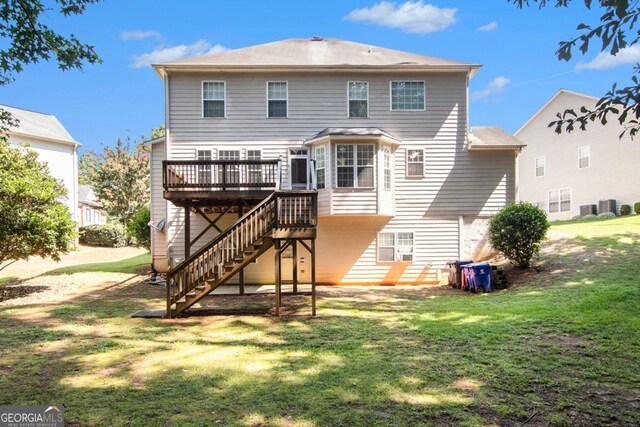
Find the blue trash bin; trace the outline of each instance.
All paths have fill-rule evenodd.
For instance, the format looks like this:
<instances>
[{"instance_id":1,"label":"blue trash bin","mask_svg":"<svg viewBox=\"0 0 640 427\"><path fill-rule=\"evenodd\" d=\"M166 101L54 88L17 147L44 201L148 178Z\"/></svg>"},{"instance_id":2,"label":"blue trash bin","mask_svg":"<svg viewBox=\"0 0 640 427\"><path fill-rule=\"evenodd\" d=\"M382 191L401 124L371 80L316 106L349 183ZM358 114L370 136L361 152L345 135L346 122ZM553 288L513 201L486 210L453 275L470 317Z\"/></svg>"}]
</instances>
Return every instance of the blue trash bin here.
<instances>
[{"instance_id":1,"label":"blue trash bin","mask_svg":"<svg viewBox=\"0 0 640 427\"><path fill-rule=\"evenodd\" d=\"M481 288L483 292L491 292L491 267L490 263L486 262L476 263L465 266L473 270L473 285L474 285L471 289L472 291L476 291Z\"/></svg>"}]
</instances>

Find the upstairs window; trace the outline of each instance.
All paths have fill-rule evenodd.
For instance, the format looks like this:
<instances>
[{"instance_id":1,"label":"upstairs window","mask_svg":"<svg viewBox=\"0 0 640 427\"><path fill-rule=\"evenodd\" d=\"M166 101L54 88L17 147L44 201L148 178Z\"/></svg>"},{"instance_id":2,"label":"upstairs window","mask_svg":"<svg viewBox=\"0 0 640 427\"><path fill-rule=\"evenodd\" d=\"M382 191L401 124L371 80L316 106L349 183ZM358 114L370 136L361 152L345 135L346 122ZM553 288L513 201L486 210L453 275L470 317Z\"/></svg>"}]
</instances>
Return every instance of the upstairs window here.
<instances>
[{"instance_id":1,"label":"upstairs window","mask_svg":"<svg viewBox=\"0 0 640 427\"><path fill-rule=\"evenodd\" d=\"M287 82L267 82L267 100L268 118L286 118L288 115L288 91Z\"/></svg>"},{"instance_id":2,"label":"upstairs window","mask_svg":"<svg viewBox=\"0 0 640 427\"><path fill-rule=\"evenodd\" d=\"M370 188L374 187L374 156L375 150L373 144L337 144L336 149L337 187L348 188Z\"/></svg>"},{"instance_id":3,"label":"upstairs window","mask_svg":"<svg viewBox=\"0 0 640 427\"><path fill-rule=\"evenodd\" d=\"M325 178L326 162L326 150L324 146L320 146L315 148L315 159L317 187L319 189L325 188L325 182L326 176Z\"/></svg>"},{"instance_id":4,"label":"upstairs window","mask_svg":"<svg viewBox=\"0 0 640 427\"><path fill-rule=\"evenodd\" d=\"M391 190L391 150L387 147L382 147L383 159L383 190Z\"/></svg>"},{"instance_id":5,"label":"upstairs window","mask_svg":"<svg viewBox=\"0 0 640 427\"><path fill-rule=\"evenodd\" d=\"M211 117L224 118L226 115L226 87L225 82L219 81L209 81L207 82L203 82L202 92L203 108L203 117Z\"/></svg>"},{"instance_id":6,"label":"upstairs window","mask_svg":"<svg viewBox=\"0 0 640 427\"><path fill-rule=\"evenodd\" d=\"M391 81L391 110L425 110L425 85L424 81Z\"/></svg>"},{"instance_id":7,"label":"upstairs window","mask_svg":"<svg viewBox=\"0 0 640 427\"><path fill-rule=\"evenodd\" d=\"M586 168L590 166L590 146L584 146L579 148L579 168Z\"/></svg>"},{"instance_id":8,"label":"upstairs window","mask_svg":"<svg viewBox=\"0 0 640 427\"><path fill-rule=\"evenodd\" d=\"M412 262L414 259L414 232L409 232L400 231L396 232L382 232L378 233L378 262L392 262L396 261L405 262Z\"/></svg>"},{"instance_id":9,"label":"upstairs window","mask_svg":"<svg viewBox=\"0 0 640 427\"><path fill-rule=\"evenodd\" d=\"M408 177L424 177L424 149L407 149L407 160L406 173Z\"/></svg>"},{"instance_id":10,"label":"upstairs window","mask_svg":"<svg viewBox=\"0 0 640 427\"><path fill-rule=\"evenodd\" d=\"M348 82L348 100L349 118L368 118L368 82L360 81L356 82Z\"/></svg>"},{"instance_id":11,"label":"upstairs window","mask_svg":"<svg viewBox=\"0 0 640 427\"><path fill-rule=\"evenodd\" d=\"M545 157L537 157L535 160L535 176L537 177L544 176L545 174Z\"/></svg>"},{"instance_id":12,"label":"upstairs window","mask_svg":"<svg viewBox=\"0 0 640 427\"><path fill-rule=\"evenodd\" d=\"M564 189L550 190L548 201L549 213L568 212L571 210L571 191L568 187Z\"/></svg>"}]
</instances>

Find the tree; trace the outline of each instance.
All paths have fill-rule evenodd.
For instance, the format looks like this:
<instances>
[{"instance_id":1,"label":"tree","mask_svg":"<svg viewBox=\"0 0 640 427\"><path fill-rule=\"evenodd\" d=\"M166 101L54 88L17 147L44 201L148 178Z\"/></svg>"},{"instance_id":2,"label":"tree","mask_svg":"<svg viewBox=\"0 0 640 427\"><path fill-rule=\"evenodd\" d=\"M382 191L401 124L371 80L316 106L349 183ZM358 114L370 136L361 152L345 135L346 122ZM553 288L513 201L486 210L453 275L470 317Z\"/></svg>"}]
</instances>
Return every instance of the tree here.
<instances>
[{"instance_id":1,"label":"tree","mask_svg":"<svg viewBox=\"0 0 640 427\"><path fill-rule=\"evenodd\" d=\"M11 147L5 140L0 143L0 271L17 260L26 259L31 256L50 257L57 261L61 254L68 252L76 235L76 225L72 219L68 207L62 202L67 195L65 187L49 174L47 165L39 162L37 153L22 147Z\"/></svg>"},{"instance_id":2,"label":"tree","mask_svg":"<svg viewBox=\"0 0 640 427\"><path fill-rule=\"evenodd\" d=\"M54 58L61 70L82 69L84 63L102 63L93 46L81 42L72 34L65 36L57 32L42 22L42 17L46 14L50 14L53 8L48 8L39 0L6 0L0 3L0 35L2 42L0 50L0 86L5 86L15 79L16 74L20 73L26 65ZM55 0L57 11L64 16L81 15L88 5L99 2L101 0ZM10 115L5 110L0 110L0 128L6 129ZM0 138L4 139L4 132L0 132Z\"/></svg>"},{"instance_id":3,"label":"tree","mask_svg":"<svg viewBox=\"0 0 640 427\"><path fill-rule=\"evenodd\" d=\"M150 139L155 139L161 137L165 135L165 129L164 125L160 125L159 127L152 129L150 135Z\"/></svg>"},{"instance_id":4,"label":"tree","mask_svg":"<svg viewBox=\"0 0 640 427\"><path fill-rule=\"evenodd\" d=\"M130 222L127 231L129 236L135 238L136 244L149 250L151 245L151 232L149 222L151 221L150 210L149 206L143 206L134 216Z\"/></svg>"},{"instance_id":5,"label":"tree","mask_svg":"<svg viewBox=\"0 0 640 427\"><path fill-rule=\"evenodd\" d=\"M490 220L489 229L489 240L494 249L501 252L516 265L521 268L528 268L533 256L539 252L540 246L550 226L545 211L529 202L518 202L509 204Z\"/></svg>"},{"instance_id":6,"label":"tree","mask_svg":"<svg viewBox=\"0 0 640 427\"><path fill-rule=\"evenodd\" d=\"M559 60L569 61L573 55L573 51L577 48L582 54L586 54L591 47L591 42L595 40L599 45L600 52L605 52L615 56L623 49L631 47L640 41L640 27L637 22L640 17L640 6L637 1L621 0L583 0L586 7L590 10L594 4L603 8L605 12L600 16L598 25L582 23L576 28L580 35L560 42L556 54ZM627 132L633 137L640 131L640 81L637 76L640 71L640 64L636 64L631 79L633 84L625 87L618 87L617 83L613 84L612 89L603 96L597 103L594 109L590 109L583 106L578 113L570 108L557 114L557 120L549 124L558 133L564 131L571 132L577 127L582 130L586 129L589 122L598 121L603 124L607 124L609 115L613 115L624 128L620 138ZM572 0L507 0L522 9L536 3L540 9L552 4L559 8L569 8L572 4Z\"/></svg>"},{"instance_id":7,"label":"tree","mask_svg":"<svg viewBox=\"0 0 640 427\"><path fill-rule=\"evenodd\" d=\"M132 145L128 140L125 144L118 138L115 148L105 147L101 154L89 151L83 154L80 164L81 173L92 187L100 203L107 212L118 219L125 229L132 218L141 208L149 203L150 172L149 167L149 154L144 150L144 146L139 143Z\"/></svg>"}]
</instances>

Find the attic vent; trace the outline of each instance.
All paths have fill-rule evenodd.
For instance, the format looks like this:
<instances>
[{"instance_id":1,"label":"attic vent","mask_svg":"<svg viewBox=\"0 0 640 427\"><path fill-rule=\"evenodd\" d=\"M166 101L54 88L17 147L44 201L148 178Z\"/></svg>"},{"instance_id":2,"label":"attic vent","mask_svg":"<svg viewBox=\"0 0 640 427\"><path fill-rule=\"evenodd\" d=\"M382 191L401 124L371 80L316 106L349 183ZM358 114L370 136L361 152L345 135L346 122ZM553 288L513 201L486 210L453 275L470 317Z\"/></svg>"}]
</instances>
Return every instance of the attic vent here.
<instances>
[{"instance_id":1,"label":"attic vent","mask_svg":"<svg viewBox=\"0 0 640 427\"><path fill-rule=\"evenodd\" d=\"M311 41L323 41L325 40L324 37L319 36L315 36L311 38Z\"/></svg>"}]
</instances>

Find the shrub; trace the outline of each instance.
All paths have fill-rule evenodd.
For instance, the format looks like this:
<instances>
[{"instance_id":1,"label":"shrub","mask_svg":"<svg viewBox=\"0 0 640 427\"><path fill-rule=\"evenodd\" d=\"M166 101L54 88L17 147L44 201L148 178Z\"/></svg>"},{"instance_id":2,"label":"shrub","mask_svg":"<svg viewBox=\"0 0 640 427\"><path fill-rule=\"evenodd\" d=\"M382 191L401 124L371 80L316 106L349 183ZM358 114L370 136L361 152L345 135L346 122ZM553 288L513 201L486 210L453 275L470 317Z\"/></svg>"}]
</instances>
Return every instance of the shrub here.
<instances>
[{"instance_id":1,"label":"shrub","mask_svg":"<svg viewBox=\"0 0 640 427\"><path fill-rule=\"evenodd\" d=\"M127 245L127 241L124 230L123 225L107 224L102 225L92 225L80 228L80 242L88 245L110 247L122 247Z\"/></svg>"},{"instance_id":2,"label":"shrub","mask_svg":"<svg viewBox=\"0 0 640 427\"><path fill-rule=\"evenodd\" d=\"M598 214L597 218L600 219L611 219L616 218L616 215L614 213L610 212L606 212Z\"/></svg>"},{"instance_id":3,"label":"shrub","mask_svg":"<svg viewBox=\"0 0 640 427\"><path fill-rule=\"evenodd\" d=\"M584 216L583 215L582 220L594 220L598 218L599 217L593 214L588 214Z\"/></svg>"},{"instance_id":4,"label":"shrub","mask_svg":"<svg viewBox=\"0 0 640 427\"><path fill-rule=\"evenodd\" d=\"M489 237L492 247L501 252L520 268L528 268L533 256L539 252L540 244L545 237L550 225L548 221L546 212L540 208L528 202L510 203L491 219L489 226Z\"/></svg>"},{"instance_id":5,"label":"shrub","mask_svg":"<svg viewBox=\"0 0 640 427\"><path fill-rule=\"evenodd\" d=\"M135 238L137 245L150 250L151 237L149 224L150 220L150 208L144 205L133 217L128 224L127 229L129 236Z\"/></svg>"},{"instance_id":6,"label":"shrub","mask_svg":"<svg viewBox=\"0 0 640 427\"><path fill-rule=\"evenodd\" d=\"M636 214L640 214L640 202L638 202L634 204L634 211Z\"/></svg>"},{"instance_id":7,"label":"shrub","mask_svg":"<svg viewBox=\"0 0 640 427\"><path fill-rule=\"evenodd\" d=\"M622 204L620 208L620 214L624 216L624 215L628 215L631 214L631 206L626 204Z\"/></svg>"},{"instance_id":8,"label":"shrub","mask_svg":"<svg viewBox=\"0 0 640 427\"><path fill-rule=\"evenodd\" d=\"M577 220L581 220L584 218L581 215L577 215L573 217L572 220L577 221Z\"/></svg>"}]
</instances>

